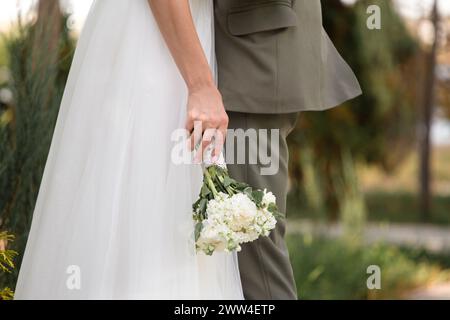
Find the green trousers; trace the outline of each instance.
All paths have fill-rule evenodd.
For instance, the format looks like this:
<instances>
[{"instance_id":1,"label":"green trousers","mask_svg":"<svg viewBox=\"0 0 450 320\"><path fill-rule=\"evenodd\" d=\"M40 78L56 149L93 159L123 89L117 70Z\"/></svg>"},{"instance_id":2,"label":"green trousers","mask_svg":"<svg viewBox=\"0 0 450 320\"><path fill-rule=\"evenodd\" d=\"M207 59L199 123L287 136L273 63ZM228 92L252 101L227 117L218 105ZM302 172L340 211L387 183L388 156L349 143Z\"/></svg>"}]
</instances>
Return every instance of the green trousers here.
<instances>
[{"instance_id":1,"label":"green trousers","mask_svg":"<svg viewBox=\"0 0 450 320\"><path fill-rule=\"evenodd\" d=\"M294 127L299 113L275 114L256 114L236 112L228 112L229 118L229 129L255 129L263 135L247 135L245 153L246 160L244 164L237 164L238 150L244 146L238 146L238 139L233 136L229 135L228 139L234 139L234 164L229 164L228 169L232 177L240 181L244 181L254 187L262 189L266 188L274 193L277 199L277 204L281 212L286 213L286 200L288 185L288 149L286 139ZM253 242L243 245L238 257L242 283L245 298L249 300L287 299L297 299L297 292L288 252L285 241L285 235L286 223L285 219L280 219L277 224L276 229L272 231L269 237L262 237ZM250 153L256 153L257 147L262 143L266 145L272 161L278 161L278 170L270 175L261 175L261 169L268 166L266 160L264 166L258 157L257 163L249 163ZM264 138L266 131L261 129L266 129L268 134L274 129L279 129L278 142L278 147L271 146L271 138L277 139L276 135L268 135L269 139ZM229 162L228 153L227 149L227 161Z\"/></svg>"}]
</instances>

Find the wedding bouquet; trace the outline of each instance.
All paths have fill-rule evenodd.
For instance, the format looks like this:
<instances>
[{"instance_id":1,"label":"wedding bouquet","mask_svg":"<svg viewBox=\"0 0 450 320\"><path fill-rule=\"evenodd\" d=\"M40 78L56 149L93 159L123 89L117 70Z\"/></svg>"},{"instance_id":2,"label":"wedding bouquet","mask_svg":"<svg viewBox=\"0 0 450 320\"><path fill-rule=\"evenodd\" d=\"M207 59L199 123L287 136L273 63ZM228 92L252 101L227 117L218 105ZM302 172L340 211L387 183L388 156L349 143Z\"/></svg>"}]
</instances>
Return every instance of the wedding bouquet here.
<instances>
[{"instance_id":1,"label":"wedding bouquet","mask_svg":"<svg viewBox=\"0 0 450 320\"><path fill-rule=\"evenodd\" d=\"M203 171L204 175L203 182L198 200L193 205L193 218L195 222L195 236L196 248L198 252L203 252L208 255L212 255L214 251L223 251L228 252L241 250L240 244L253 241L262 236L268 236L271 230L275 228L276 218L281 216L277 208L275 196L266 190L254 189L245 183L234 180L229 175L222 156L218 162L204 165Z\"/></svg>"}]
</instances>

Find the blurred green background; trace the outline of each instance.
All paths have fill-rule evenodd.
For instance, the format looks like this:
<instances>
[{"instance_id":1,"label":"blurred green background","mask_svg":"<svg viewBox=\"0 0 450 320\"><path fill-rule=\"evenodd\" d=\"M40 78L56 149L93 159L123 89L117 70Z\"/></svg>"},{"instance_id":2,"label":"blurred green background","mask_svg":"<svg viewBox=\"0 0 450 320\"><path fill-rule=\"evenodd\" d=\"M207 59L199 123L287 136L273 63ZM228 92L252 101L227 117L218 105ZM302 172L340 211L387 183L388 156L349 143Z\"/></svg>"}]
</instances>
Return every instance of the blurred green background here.
<instances>
[{"instance_id":1,"label":"blurred green background","mask_svg":"<svg viewBox=\"0 0 450 320\"><path fill-rule=\"evenodd\" d=\"M405 16L401 9L405 1L375 0L344 1L322 0L324 26L338 49L357 75L364 93L361 97L326 112L305 112L301 116L296 129L290 137L290 192L288 200L288 242L300 299L403 299L450 298L450 17L431 1L429 6L417 7L415 17ZM36 0L27 15L16 18L12 27L4 28L0 40L0 288L14 288L18 269L25 244L56 117L78 34L70 13L55 0ZM376 4L381 10L381 30L367 28L368 6ZM378 266L381 273L381 289L370 289L367 284L370 266ZM11 290L0 291L0 299L11 299Z\"/></svg>"}]
</instances>

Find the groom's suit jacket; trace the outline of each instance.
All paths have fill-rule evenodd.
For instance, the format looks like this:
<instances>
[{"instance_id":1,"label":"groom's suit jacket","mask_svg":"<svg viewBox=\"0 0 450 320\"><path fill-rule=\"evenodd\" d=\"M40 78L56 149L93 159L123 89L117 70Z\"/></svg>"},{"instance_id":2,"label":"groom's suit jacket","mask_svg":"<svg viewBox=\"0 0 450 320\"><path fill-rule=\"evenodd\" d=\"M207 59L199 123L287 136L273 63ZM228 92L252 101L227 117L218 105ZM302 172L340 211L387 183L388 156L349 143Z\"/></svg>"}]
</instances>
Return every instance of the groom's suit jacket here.
<instances>
[{"instance_id":1,"label":"groom's suit jacket","mask_svg":"<svg viewBox=\"0 0 450 320\"><path fill-rule=\"evenodd\" d=\"M322 26L321 5L320 0L215 0L216 51L217 55L219 87L227 110L232 111L252 113L285 113L309 110L321 110L328 109L360 94L360 87L352 71L338 53L328 37Z\"/></svg>"}]
</instances>

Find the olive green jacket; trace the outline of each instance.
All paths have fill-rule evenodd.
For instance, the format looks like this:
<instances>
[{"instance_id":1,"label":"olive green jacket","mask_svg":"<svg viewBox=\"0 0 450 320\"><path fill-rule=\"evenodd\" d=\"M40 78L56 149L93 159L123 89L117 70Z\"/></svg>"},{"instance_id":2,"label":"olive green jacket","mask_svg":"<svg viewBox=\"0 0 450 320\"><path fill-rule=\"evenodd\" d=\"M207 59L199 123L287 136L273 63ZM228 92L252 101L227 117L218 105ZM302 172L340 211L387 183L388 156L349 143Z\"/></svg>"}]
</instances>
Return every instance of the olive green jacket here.
<instances>
[{"instance_id":1,"label":"olive green jacket","mask_svg":"<svg viewBox=\"0 0 450 320\"><path fill-rule=\"evenodd\" d=\"M322 26L321 5L320 0L215 0L215 17L216 51L218 67L218 82L227 110L240 112L259 113L285 113L309 110L324 110L335 106L360 94L361 90L357 80L352 71L336 50Z\"/></svg>"}]
</instances>

